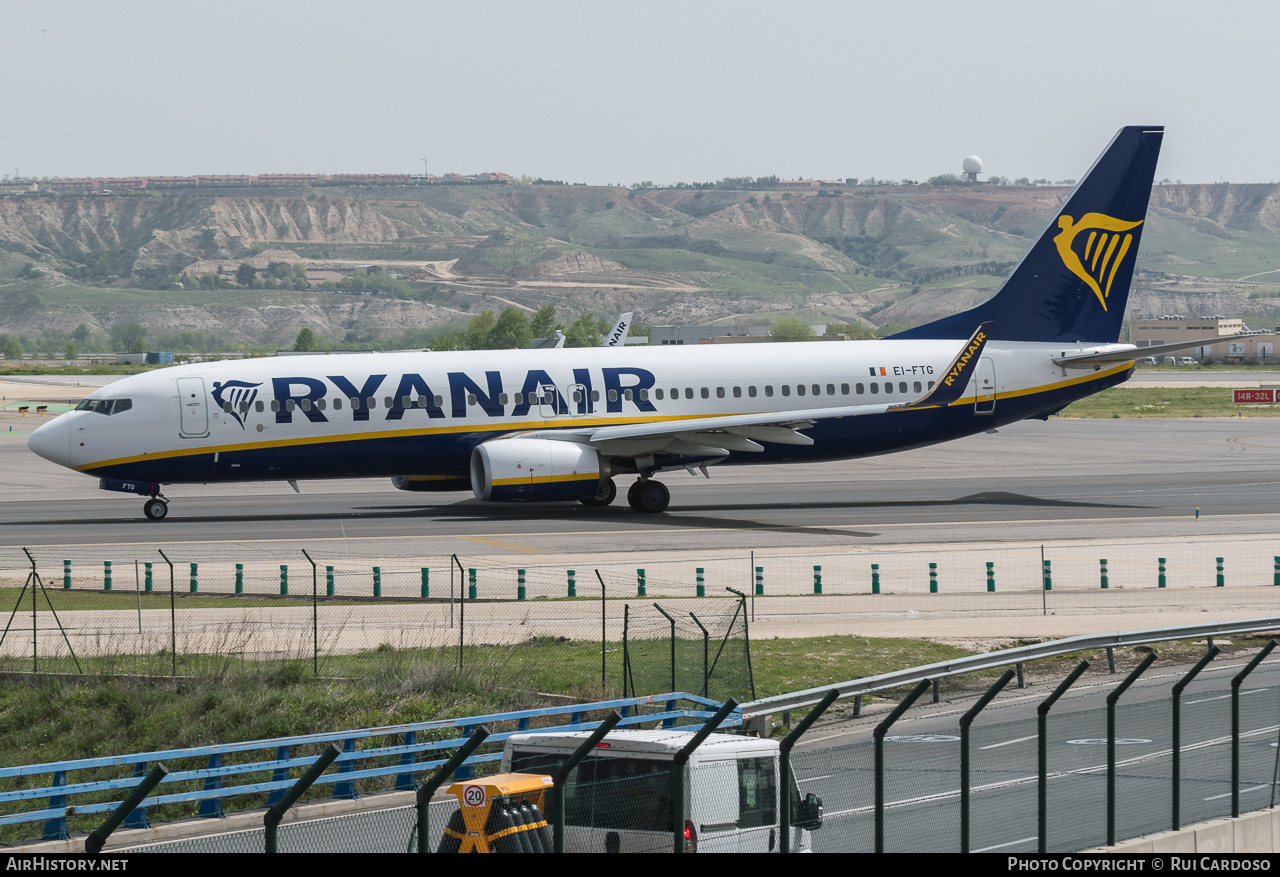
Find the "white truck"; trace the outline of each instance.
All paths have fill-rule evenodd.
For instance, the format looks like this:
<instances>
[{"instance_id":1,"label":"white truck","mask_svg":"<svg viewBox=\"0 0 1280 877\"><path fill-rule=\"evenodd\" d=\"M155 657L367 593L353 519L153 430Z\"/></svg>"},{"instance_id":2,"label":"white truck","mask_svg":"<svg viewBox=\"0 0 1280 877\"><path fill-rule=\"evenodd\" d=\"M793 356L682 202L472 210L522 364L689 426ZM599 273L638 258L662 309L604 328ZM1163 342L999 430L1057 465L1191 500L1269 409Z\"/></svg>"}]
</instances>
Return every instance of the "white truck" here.
<instances>
[{"instance_id":1,"label":"white truck","mask_svg":"<svg viewBox=\"0 0 1280 877\"><path fill-rule=\"evenodd\" d=\"M568 852L668 852L673 849L674 781L672 770L674 756L689 742L693 729L617 730L610 732L570 775L565 790L566 814L565 845ZM779 741L713 733L694 751L685 767L685 850L700 852L773 852L779 847L782 805L791 807L791 851L798 852L811 850L810 832L822 827L822 801L815 795L800 796L794 778L786 796L780 795ZM590 736L589 732L515 734L505 742L501 771L550 775Z\"/></svg>"}]
</instances>

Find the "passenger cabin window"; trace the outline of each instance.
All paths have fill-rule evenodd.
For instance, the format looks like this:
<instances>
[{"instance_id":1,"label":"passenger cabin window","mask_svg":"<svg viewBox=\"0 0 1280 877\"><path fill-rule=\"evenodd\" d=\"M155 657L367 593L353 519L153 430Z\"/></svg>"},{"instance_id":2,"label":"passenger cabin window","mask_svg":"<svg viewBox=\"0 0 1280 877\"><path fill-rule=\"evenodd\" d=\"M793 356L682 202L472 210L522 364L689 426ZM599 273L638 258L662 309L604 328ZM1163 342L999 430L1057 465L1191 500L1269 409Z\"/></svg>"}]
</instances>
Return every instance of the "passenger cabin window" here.
<instances>
[{"instance_id":1,"label":"passenger cabin window","mask_svg":"<svg viewBox=\"0 0 1280 877\"><path fill-rule=\"evenodd\" d=\"M623 396L624 400L629 401L633 401L633 390L629 388L623 391Z\"/></svg>"},{"instance_id":2,"label":"passenger cabin window","mask_svg":"<svg viewBox=\"0 0 1280 877\"><path fill-rule=\"evenodd\" d=\"M361 400L357 397L351 397L349 400L351 406L353 410L357 410L360 408L360 404Z\"/></svg>"},{"instance_id":3,"label":"passenger cabin window","mask_svg":"<svg viewBox=\"0 0 1280 877\"><path fill-rule=\"evenodd\" d=\"M928 389L931 390L933 389L935 385L935 381L928 381L927 386Z\"/></svg>"},{"instance_id":4,"label":"passenger cabin window","mask_svg":"<svg viewBox=\"0 0 1280 877\"><path fill-rule=\"evenodd\" d=\"M664 390L660 388L655 390L655 395L656 399L660 401L664 399Z\"/></svg>"},{"instance_id":5,"label":"passenger cabin window","mask_svg":"<svg viewBox=\"0 0 1280 877\"><path fill-rule=\"evenodd\" d=\"M834 384L827 384L827 395L835 395L836 393Z\"/></svg>"},{"instance_id":6,"label":"passenger cabin window","mask_svg":"<svg viewBox=\"0 0 1280 877\"><path fill-rule=\"evenodd\" d=\"M308 398L303 398L301 401L301 406L303 411L310 411L312 406L311 400Z\"/></svg>"},{"instance_id":7,"label":"passenger cabin window","mask_svg":"<svg viewBox=\"0 0 1280 877\"><path fill-rule=\"evenodd\" d=\"M716 392L717 398L725 398L725 391L723 387L717 387Z\"/></svg>"},{"instance_id":8,"label":"passenger cabin window","mask_svg":"<svg viewBox=\"0 0 1280 877\"><path fill-rule=\"evenodd\" d=\"M270 407L272 412L278 412L280 408L279 401L273 399L270 403Z\"/></svg>"},{"instance_id":9,"label":"passenger cabin window","mask_svg":"<svg viewBox=\"0 0 1280 877\"><path fill-rule=\"evenodd\" d=\"M338 397L333 400L333 408L335 411L342 410L343 406L343 401L341 397Z\"/></svg>"},{"instance_id":10,"label":"passenger cabin window","mask_svg":"<svg viewBox=\"0 0 1280 877\"><path fill-rule=\"evenodd\" d=\"M742 394L742 388L736 385L733 389L733 394L734 398L741 398Z\"/></svg>"},{"instance_id":11,"label":"passenger cabin window","mask_svg":"<svg viewBox=\"0 0 1280 877\"><path fill-rule=\"evenodd\" d=\"M855 386L855 392L858 396L864 394L865 390L864 384L858 382Z\"/></svg>"},{"instance_id":12,"label":"passenger cabin window","mask_svg":"<svg viewBox=\"0 0 1280 877\"><path fill-rule=\"evenodd\" d=\"M608 401L613 402L618 401L618 395L616 390L610 389L608 392Z\"/></svg>"},{"instance_id":13,"label":"passenger cabin window","mask_svg":"<svg viewBox=\"0 0 1280 877\"><path fill-rule=\"evenodd\" d=\"M904 381L899 383L899 392L905 395L908 391L908 384Z\"/></svg>"},{"instance_id":14,"label":"passenger cabin window","mask_svg":"<svg viewBox=\"0 0 1280 877\"><path fill-rule=\"evenodd\" d=\"M879 393L879 386L877 382L872 382L869 384L870 394L874 395Z\"/></svg>"},{"instance_id":15,"label":"passenger cabin window","mask_svg":"<svg viewBox=\"0 0 1280 877\"><path fill-rule=\"evenodd\" d=\"M782 385L781 392L784 397L790 396L791 390L789 385Z\"/></svg>"},{"instance_id":16,"label":"passenger cabin window","mask_svg":"<svg viewBox=\"0 0 1280 877\"><path fill-rule=\"evenodd\" d=\"M816 384L811 386L812 395L817 396L821 394L821 390L820 385Z\"/></svg>"},{"instance_id":17,"label":"passenger cabin window","mask_svg":"<svg viewBox=\"0 0 1280 877\"><path fill-rule=\"evenodd\" d=\"M317 400L315 404L318 409L322 411L326 409L327 405L327 401L323 398Z\"/></svg>"},{"instance_id":18,"label":"passenger cabin window","mask_svg":"<svg viewBox=\"0 0 1280 877\"><path fill-rule=\"evenodd\" d=\"M914 392L918 393L922 392L922 385L920 381L914 381L913 388Z\"/></svg>"},{"instance_id":19,"label":"passenger cabin window","mask_svg":"<svg viewBox=\"0 0 1280 877\"><path fill-rule=\"evenodd\" d=\"M757 388L753 385L748 387L748 395L753 398L757 396Z\"/></svg>"},{"instance_id":20,"label":"passenger cabin window","mask_svg":"<svg viewBox=\"0 0 1280 877\"><path fill-rule=\"evenodd\" d=\"M841 388L841 393L846 396L850 394L850 385L847 383L842 383Z\"/></svg>"},{"instance_id":21,"label":"passenger cabin window","mask_svg":"<svg viewBox=\"0 0 1280 877\"><path fill-rule=\"evenodd\" d=\"M692 388L687 387L685 390L685 399L694 399L694 392Z\"/></svg>"},{"instance_id":22,"label":"passenger cabin window","mask_svg":"<svg viewBox=\"0 0 1280 877\"><path fill-rule=\"evenodd\" d=\"M639 391L639 398L643 401L647 401L649 397L649 391L645 388L641 388Z\"/></svg>"},{"instance_id":23,"label":"passenger cabin window","mask_svg":"<svg viewBox=\"0 0 1280 877\"><path fill-rule=\"evenodd\" d=\"M261 413L264 411L264 405L263 401L259 400L255 402L255 408L256 412Z\"/></svg>"},{"instance_id":24,"label":"passenger cabin window","mask_svg":"<svg viewBox=\"0 0 1280 877\"><path fill-rule=\"evenodd\" d=\"M394 405L394 401L393 397L388 396L384 398L384 407L391 409Z\"/></svg>"},{"instance_id":25,"label":"passenger cabin window","mask_svg":"<svg viewBox=\"0 0 1280 877\"><path fill-rule=\"evenodd\" d=\"M601 397L600 396L600 390L592 390L592 398L593 402L599 402Z\"/></svg>"},{"instance_id":26,"label":"passenger cabin window","mask_svg":"<svg viewBox=\"0 0 1280 877\"><path fill-rule=\"evenodd\" d=\"M769 385L764 386L765 397L772 397L774 394L773 386Z\"/></svg>"},{"instance_id":27,"label":"passenger cabin window","mask_svg":"<svg viewBox=\"0 0 1280 877\"><path fill-rule=\"evenodd\" d=\"M709 399L709 389L706 387L702 387L700 391L701 398L705 399Z\"/></svg>"},{"instance_id":28,"label":"passenger cabin window","mask_svg":"<svg viewBox=\"0 0 1280 877\"><path fill-rule=\"evenodd\" d=\"M500 404L504 406L508 404L508 394L502 392L499 396L499 400ZM579 401L578 397L579 395L575 390L575 401Z\"/></svg>"},{"instance_id":29,"label":"passenger cabin window","mask_svg":"<svg viewBox=\"0 0 1280 877\"><path fill-rule=\"evenodd\" d=\"M798 396L804 396L806 393L806 389L805 385L801 384L797 386L796 391ZM786 390L784 387L784 395L786 395Z\"/></svg>"}]
</instances>

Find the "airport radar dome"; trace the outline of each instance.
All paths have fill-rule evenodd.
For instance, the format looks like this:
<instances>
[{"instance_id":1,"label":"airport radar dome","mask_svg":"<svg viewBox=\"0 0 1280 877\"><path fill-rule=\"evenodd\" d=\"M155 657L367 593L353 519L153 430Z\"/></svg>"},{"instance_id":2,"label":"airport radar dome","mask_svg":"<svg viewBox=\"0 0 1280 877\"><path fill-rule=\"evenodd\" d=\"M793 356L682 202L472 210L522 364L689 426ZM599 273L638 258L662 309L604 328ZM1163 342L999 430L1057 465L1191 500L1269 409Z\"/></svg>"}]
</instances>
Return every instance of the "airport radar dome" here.
<instances>
[{"instance_id":1,"label":"airport radar dome","mask_svg":"<svg viewBox=\"0 0 1280 877\"><path fill-rule=\"evenodd\" d=\"M979 174L982 170L982 163L980 158L974 155L966 157L963 161L963 172L967 174Z\"/></svg>"}]
</instances>

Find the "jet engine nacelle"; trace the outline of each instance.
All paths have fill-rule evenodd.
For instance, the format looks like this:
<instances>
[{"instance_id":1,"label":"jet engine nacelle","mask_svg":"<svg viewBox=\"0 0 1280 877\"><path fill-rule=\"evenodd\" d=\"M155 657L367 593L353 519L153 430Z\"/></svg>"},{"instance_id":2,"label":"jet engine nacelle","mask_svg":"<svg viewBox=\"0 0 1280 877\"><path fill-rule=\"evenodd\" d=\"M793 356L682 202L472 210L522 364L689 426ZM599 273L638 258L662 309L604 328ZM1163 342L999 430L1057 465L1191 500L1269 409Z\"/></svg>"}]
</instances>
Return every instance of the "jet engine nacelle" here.
<instances>
[{"instance_id":1,"label":"jet engine nacelle","mask_svg":"<svg viewBox=\"0 0 1280 877\"><path fill-rule=\"evenodd\" d=\"M596 495L601 477L601 464L595 449L575 442L538 439L511 438L492 440L477 446L472 452L470 467L472 489L478 499L497 502L516 501L574 501Z\"/></svg>"},{"instance_id":2,"label":"jet engine nacelle","mask_svg":"<svg viewBox=\"0 0 1280 877\"><path fill-rule=\"evenodd\" d=\"M470 488L469 479L465 476L394 476L391 480L393 486L400 490L416 492L439 492L462 491Z\"/></svg>"}]
</instances>

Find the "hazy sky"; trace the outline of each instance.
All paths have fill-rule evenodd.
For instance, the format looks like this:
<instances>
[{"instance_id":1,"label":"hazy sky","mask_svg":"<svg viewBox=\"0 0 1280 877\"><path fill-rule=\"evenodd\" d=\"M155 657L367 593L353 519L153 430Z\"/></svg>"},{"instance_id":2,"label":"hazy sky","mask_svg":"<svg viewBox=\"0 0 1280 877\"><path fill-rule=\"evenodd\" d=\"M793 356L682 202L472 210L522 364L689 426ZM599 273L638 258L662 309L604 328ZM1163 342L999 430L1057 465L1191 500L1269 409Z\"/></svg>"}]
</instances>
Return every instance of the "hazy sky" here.
<instances>
[{"instance_id":1,"label":"hazy sky","mask_svg":"<svg viewBox=\"0 0 1280 877\"><path fill-rule=\"evenodd\" d=\"M1191 182L1280 180L1279 52L1280 4L1272 2L903 2L664 2L333 2L39 2L0 3L0 175L52 176L294 172L420 172L427 156L431 173L498 171L597 184L712 180L729 176L921 178L959 170L964 155L979 154L986 174L1077 179L1123 124L1165 124L1168 130L1158 176Z\"/></svg>"}]
</instances>

